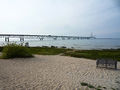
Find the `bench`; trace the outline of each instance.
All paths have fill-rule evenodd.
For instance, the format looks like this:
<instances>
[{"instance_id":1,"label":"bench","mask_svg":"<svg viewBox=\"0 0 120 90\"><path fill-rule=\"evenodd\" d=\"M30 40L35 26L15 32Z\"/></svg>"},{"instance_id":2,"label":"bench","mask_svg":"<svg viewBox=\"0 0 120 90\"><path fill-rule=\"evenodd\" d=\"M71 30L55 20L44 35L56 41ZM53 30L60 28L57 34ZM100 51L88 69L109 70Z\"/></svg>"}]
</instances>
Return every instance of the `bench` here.
<instances>
[{"instance_id":1,"label":"bench","mask_svg":"<svg viewBox=\"0 0 120 90\"><path fill-rule=\"evenodd\" d=\"M115 69L117 69L117 60L109 59L97 59L96 64L97 67L102 66L107 68L113 66L114 66Z\"/></svg>"}]
</instances>

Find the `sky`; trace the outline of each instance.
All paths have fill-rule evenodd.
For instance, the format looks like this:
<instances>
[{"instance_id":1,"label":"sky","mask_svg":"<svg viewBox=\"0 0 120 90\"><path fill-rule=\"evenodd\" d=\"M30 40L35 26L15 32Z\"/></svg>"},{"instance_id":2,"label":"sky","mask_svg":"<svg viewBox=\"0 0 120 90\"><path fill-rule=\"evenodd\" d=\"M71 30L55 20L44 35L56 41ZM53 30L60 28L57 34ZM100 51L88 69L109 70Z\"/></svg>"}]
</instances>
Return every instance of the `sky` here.
<instances>
[{"instance_id":1,"label":"sky","mask_svg":"<svg viewBox=\"0 0 120 90\"><path fill-rule=\"evenodd\" d=\"M50 35L61 35L80 36L88 36L92 33L97 37L102 37L106 38L109 37L116 38L120 38L120 0L0 0L0 34L38 34L43 35L41 34Z\"/></svg>"}]
</instances>

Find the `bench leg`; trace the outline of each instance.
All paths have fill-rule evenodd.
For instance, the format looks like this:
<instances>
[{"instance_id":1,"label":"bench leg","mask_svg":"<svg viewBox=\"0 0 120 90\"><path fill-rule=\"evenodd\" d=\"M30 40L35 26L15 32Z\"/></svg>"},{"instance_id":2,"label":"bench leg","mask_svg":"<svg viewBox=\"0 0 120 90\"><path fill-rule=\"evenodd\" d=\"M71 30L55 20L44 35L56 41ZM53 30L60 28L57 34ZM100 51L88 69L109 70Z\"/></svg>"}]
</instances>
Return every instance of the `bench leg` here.
<instances>
[{"instance_id":1,"label":"bench leg","mask_svg":"<svg viewBox=\"0 0 120 90\"><path fill-rule=\"evenodd\" d=\"M117 69L117 64L115 64L115 69Z\"/></svg>"},{"instance_id":2,"label":"bench leg","mask_svg":"<svg viewBox=\"0 0 120 90\"><path fill-rule=\"evenodd\" d=\"M95 66L98 67L98 64Z\"/></svg>"},{"instance_id":3,"label":"bench leg","mask_svg":"<svg viewBox=\"0 0 120 90\"><path fill-rule=\"evenodd\" d=\"M106 63L106 67L107 69L107 65Z\"/></svg>"}]
</instances>

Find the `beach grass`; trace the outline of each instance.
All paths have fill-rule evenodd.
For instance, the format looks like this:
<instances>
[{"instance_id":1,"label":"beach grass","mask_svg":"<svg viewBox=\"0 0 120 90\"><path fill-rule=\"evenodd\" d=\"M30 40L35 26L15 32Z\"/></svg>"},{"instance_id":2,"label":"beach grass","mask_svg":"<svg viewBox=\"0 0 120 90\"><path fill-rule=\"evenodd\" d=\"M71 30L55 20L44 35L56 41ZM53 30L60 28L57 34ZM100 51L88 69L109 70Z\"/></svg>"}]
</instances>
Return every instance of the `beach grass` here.
<instances>
[{"instance_id":1,"label":"beach grass","mask_svg":"<svg viewBox=\"0 0 120 90\"><path fill-rule=\"evenodd\" d=\"M108 58L113 59L120 61L120 49L114 49L100 50L78 50L63 48L51 47L47 47L43 46L45 47L31 47L30 49L33 54L46 55L55 55L62 54L62 55L74 57L81 58L95 59L95 60L99 58L105 58L110 59Z\"/></svg>"},{"instance_id":2,"label":"beach grass","mask_svg":"<svg viewBox=\"0 0 120 90\"><path fill-rule=\"evenodd\" d=\"M95 59L101 58L105 58L110 59L108 58L113 59L120 61L120 50L119 49L117 50L113 49L109 49L107 50L78 50L71 52L65 52L65 55L75 57L82 58Z\"/></svg>"},{"instance_id":3,"label":"beach grass","mask_svg":"<svg viewBox=\"0 0 120 90\"><path fill-rule=\"evenodd\" d=\"M44 55L57 55L61 54L67 56L75 57L80 58L84 58L93 59L95 60L99 58L105 58L110 59L108 58L113 59L120 61L120 49L111 49L97 50L82 50L68 49L64 47L65 48L60 48L53 46L49 47L47 46L43 46L41 47L29 47L29 52L33 54ZM4 47L0 47L0 51L2 51ZM12 51L12 50L8 52L10 53L14 52ZM17 52L21 53L19 51L15 51Z\"/></svg>"},{"instance_id":4,"label":"beach grass","mask_svg":"<svg viewBox=\"0 0 120 90\"><path fill-rule=\"evenodd\" d=\"M59 48L53 46L51 47L44 46L42 47L31 47L30 49L33 54L47 55L56 55L64 53L71 50L72 49Z\"/></svg>"}]
</instances>

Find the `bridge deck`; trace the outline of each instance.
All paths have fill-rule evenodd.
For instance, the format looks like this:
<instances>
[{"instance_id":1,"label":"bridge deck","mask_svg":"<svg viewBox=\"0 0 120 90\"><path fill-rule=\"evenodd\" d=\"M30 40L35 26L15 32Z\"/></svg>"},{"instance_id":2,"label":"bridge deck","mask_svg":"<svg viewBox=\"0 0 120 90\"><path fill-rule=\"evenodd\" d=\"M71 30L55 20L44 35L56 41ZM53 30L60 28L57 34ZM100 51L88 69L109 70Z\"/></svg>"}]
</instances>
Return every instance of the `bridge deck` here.
<instances>
[{"instance_id":1,"label":"bridge deck","mask_svg":"<svg viewBox=\"0 0 120 90\"><path fill-rule=\"evenodd\" d=\"M6 39L4 40L9 42L9 38L20 38L20 41L25 41L23 40L27 38L28 39L32 39L37 38L41 40L43 40L45 38L54 38L52 39L57 40L57 38L61 38L63 40L68 39L68 40L72 39L76 40L74 39L93 39L91 38L95 39L95 37L88 37L74 36L64 36L50 35L35 35L21 34L0 34L0 38L4 38Z\"/></svg>"}]
</instances>

